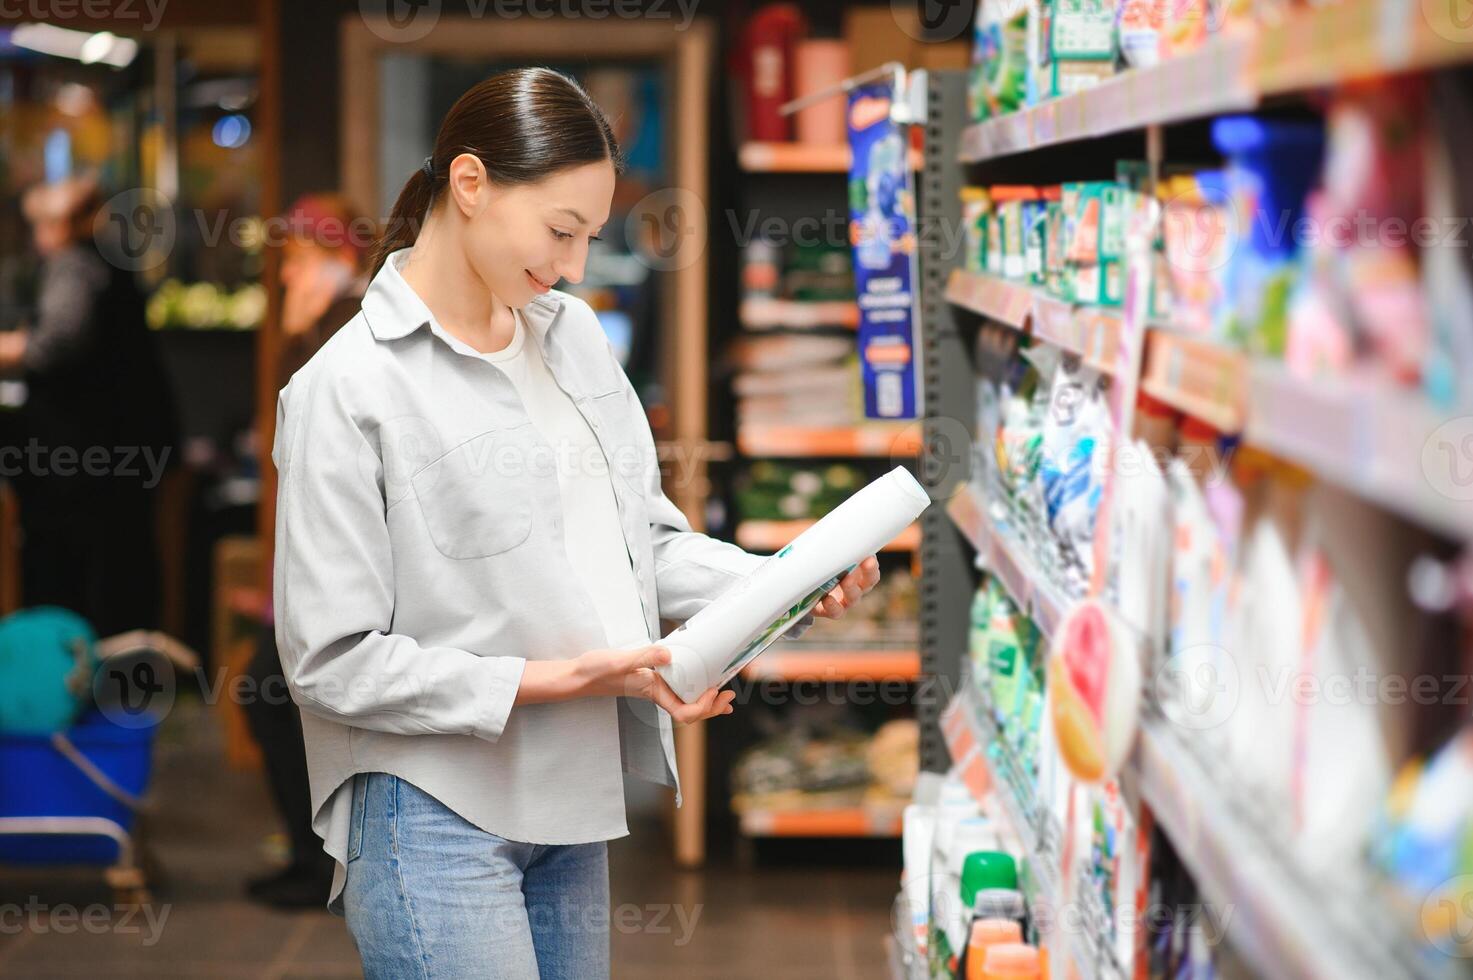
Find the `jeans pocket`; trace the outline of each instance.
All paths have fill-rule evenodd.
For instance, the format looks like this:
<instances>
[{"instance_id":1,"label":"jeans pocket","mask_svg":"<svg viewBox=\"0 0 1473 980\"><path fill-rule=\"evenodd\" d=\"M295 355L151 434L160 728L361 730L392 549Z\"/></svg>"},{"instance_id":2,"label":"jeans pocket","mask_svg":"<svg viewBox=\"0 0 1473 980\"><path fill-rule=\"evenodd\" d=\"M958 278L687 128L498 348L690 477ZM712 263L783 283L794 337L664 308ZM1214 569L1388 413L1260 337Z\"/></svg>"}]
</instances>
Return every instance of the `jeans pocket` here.
<instances>
[{"instance_id":1,"label":"jeans pocket","mask_svg":"<svg viewBox=\"0 0 1473 980\"><path fill-rule=\"evenodd\" d=\"M350 821L347 862L350 863L359 857L362 850L366 808L366 796L370 773L357 773L353 778L353 798Z\"/></svg>"}]
</instances>

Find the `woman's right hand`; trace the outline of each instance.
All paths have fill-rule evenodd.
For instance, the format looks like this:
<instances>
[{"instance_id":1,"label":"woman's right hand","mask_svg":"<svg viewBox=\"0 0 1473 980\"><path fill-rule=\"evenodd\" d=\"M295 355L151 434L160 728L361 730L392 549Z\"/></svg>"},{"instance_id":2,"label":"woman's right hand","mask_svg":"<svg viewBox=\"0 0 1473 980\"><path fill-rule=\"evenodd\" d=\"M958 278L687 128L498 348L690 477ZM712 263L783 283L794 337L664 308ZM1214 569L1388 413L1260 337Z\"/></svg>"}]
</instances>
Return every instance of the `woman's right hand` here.
<instances>
[{"instance_id":1,"label":"woman's right hand","mask_svg":"<svg viewBox=\"0 0 1473 980\"><path fill-rule=\"evenodd\" d=\"M676 724L683 725L732 712L735 692L708 689L695 702L685 703L656 670L671 661L671 654L666 648L651 645L633 649L618 650L594 649L566 661L530 661L526 663L516 699L517 704L570 700L589 696L619 696L645 698L665 709Z\"/></svg>"},{"instance_id":2,"label":"woman's right hand","mask_svg":"<svg viewBox=\"0 0 1473 980\"><path fill-rule=\"evenodd\" d=\"M592 649L574 659L575 671L587 693L594 695L637 697L652 701L667 711L675 722L682 725L732 712L735 692L708 689L695 702L687 703L678 696L655 668L671 663L671 653L657 644L629 650Z\"/></svg>"}]
</instances>

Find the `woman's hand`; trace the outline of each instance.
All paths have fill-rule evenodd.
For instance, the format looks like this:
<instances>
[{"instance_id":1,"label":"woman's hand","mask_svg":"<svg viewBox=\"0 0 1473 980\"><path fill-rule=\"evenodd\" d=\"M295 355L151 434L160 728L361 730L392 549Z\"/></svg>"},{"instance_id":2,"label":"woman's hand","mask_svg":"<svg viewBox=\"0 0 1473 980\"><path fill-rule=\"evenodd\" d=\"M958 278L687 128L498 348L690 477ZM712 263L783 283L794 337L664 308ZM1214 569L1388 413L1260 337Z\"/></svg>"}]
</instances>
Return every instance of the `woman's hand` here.
<instances>
[{"instance_id":1,"label":"woman's hand","mask_svg":"<svg viewBox=\"0 0 1473 980\"><path fill-rule=\"evenodd\" d=\"M849 607L857 603L863 596L871 591L880 580L880 572L877 557L872 555L864 560L851 572L842 579L836 587L813 608L813 615L824 618L841 619Z\"/></svg>"},{"instance_id":2,"label":"woman's hand","mask_svg":"<svg viewBox=\"0 0 1473 980\"><path fill-rule=\"evenodd\" d=\"M616 696L637 697L652 701L666 710L677 724L683 725L732 712L735 692L709 689L693 702L687 703L680 699L655 669L670 662L671 654L666 648L652 645L630 650L592 649L568 661L528 661L517 697L517 704L567 700L593 696Z\"/></svg>"},{"instance_id":3,"label":"woman's hand","mask_svg":"<svg viewBox=\"0 0 1473 980\"><path fill-rule=\"evenodd\" d=\"M638 697L652 701L666 710L677 724L685 724L732 712L735 692L708 689L694 702L686 703L677 695L655 668L671 663L671 653L657 644L632 650L592 650L581 655L574 661L590 693Z\"/></svg>"}]
</instances>

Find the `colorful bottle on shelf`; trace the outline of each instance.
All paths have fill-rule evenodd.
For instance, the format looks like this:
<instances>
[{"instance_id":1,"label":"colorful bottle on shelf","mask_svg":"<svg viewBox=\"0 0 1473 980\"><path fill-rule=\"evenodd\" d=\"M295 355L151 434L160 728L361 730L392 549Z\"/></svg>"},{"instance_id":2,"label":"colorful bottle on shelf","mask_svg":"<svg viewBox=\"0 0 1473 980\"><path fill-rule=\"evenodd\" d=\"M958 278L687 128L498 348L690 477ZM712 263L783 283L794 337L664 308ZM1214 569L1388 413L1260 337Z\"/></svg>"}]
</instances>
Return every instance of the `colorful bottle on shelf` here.
<instances>
[{"instance_id":1,"label":"colorful bottle on shelf","mask_svg":"<svg viewBox=\"0 0 1473 980\"><path fill-rule=\"evenodd\" d=\"M994 945L987 950L980 976L981 980L1041 980L1042 961L1039 950L1032 946L1019 943Z\"/></svg>"},{"instance_id":2,"label":"colorful bottle on shelf","mask_svg":"<svg viewBox=\"0 0 1473 980\"><path fill-rule=\"evenodd\" d=\"M986 956L989 949L994 946L1009 944L1016 945L1021 944L1023 939L1020 924L1009 919L978 919L973 923L967 950L967 957L965 971L965 980L983 980Z\"/></svg>"}]
</instances>

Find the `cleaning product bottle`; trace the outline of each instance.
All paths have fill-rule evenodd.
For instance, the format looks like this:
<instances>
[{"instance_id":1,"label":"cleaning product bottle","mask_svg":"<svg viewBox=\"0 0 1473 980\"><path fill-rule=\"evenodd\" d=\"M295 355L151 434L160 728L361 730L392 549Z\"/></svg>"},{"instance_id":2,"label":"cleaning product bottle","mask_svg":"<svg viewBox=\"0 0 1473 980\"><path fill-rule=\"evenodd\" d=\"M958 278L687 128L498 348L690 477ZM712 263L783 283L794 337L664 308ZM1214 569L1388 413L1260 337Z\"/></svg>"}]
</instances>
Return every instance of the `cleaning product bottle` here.
<instances>
[{"instance_id":1,"label":"cleaning product bottle","mask_svg":"<svg viewBox=\"0 0 1473 980\"><path fill-rule=\"evenodd\" d=\"M1018 877L1016 860L1010 854L999 850L975 850L968 853L962 864L959 889L960 913L964 916L962 936L970 938L972 922L979 918L988 919L1010 917L1011 907L999 914L999 904L985 900L979 915L978 910L979 896L991 896L998 892L1017 894ZM959 942L955 948L959 957L957 975L966 976L969 947Z\"/></svg>"},{"instance_id":2,"label":"cleaning product bottle","mask_svg":"<svg viewBox=\"0 0 1473 980\"><path fill-rule=\"evenodd\" d=\"M1041 980L1041 957L1037 948L1029 945L1021 944L999 944L988 948L980 977L984 980Z\"/></svg>"},{"instance_id":3,"label":"cleaning product bottle","mask_svg":"<svg viewBox=\"0 0 1473 980\"><path fill-rule=\"evenodd\" d=\"M994 946L1006 944L1022 944L1022 934L1020 924L1009 919L978 919L973 923L966 955L966 980L982 980L987 950Z\"/></svg>"}]
</instances>

